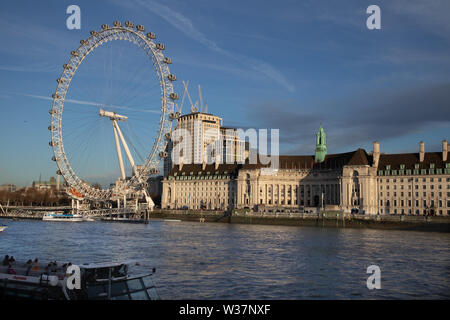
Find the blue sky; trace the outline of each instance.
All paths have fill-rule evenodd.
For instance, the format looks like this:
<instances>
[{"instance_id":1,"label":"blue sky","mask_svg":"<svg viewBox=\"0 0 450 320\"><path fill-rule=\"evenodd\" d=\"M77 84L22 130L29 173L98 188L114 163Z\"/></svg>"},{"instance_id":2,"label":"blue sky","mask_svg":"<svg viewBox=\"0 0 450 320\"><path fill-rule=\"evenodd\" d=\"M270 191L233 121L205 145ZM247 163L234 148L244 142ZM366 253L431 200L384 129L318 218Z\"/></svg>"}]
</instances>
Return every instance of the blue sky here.
<instances>
[{"instance_id":1,"label":"blue sky","mask_svg":"<svg viewBox=\"0 0 450 320\"><path fill-rule=\"evenodd\" d=\"M281 154L313 154L315 135L321 122L325 128L329 153L345 152L361 147L370 152L374 140L380 141L382 153L417 152L419 140L425 141L426 151L440 151L441 141L450 138L450 36L450 1L424 0L356 1L249 1L180 0L152 1L137 0L127 1L1 1L0 8L0 153L0 184L7 182L28 185L42 174L43 180L55 175L56 167L48 144L51 101L46 100L54 91L64 63L68 62L70 51L78 47L80 39L88 38L90 30L99 29L102 24L130 20L156 33L159 41L166 45L165 54L173 59L171 70L180 79L189 80L192 95L197 84L201 85L208 111L223 117L226 126L280 129ZM66 7L75 3L81 7L81 30L67 30L66 25ZM367 30L366 25L366 7L375 3L381 7L381 30ZM81 80L80 87L73 94L84 91ZM177 90L181 96L182 90L179 80Z\"/></svg>"}]
</instances>

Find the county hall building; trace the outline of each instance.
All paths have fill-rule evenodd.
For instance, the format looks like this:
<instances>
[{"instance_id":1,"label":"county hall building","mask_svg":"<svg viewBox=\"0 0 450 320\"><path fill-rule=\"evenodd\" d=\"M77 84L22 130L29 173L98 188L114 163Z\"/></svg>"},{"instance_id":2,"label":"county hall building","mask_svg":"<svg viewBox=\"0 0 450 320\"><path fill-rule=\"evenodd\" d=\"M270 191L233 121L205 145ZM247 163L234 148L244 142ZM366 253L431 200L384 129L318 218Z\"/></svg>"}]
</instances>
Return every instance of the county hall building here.
<instances>
[{"instance_id":1,"label":"county hall building","mask_svg":"<svg viewBox=\"0 0 450 320\"><path fill-rule=\"evenodd\" d=\"M268 175L267 165L249 163L248 158L241 164L206 163L173 165L162 180L162 194L161 205L162 209L224 210L241 209L291 211L314 211L319 208L332 211L356 212L368 214L423 214L450 215L450 165L447 140L442 141L442 150L438 152L425 152L424 142L420 142L419 153L391 154L380 153L380 143L373 142L373 149L368 153L363 149L337 154L327 154L326 136L322 126L317 133L315 155L279 155L279 168Z\"/></svg>"}]
</instances>

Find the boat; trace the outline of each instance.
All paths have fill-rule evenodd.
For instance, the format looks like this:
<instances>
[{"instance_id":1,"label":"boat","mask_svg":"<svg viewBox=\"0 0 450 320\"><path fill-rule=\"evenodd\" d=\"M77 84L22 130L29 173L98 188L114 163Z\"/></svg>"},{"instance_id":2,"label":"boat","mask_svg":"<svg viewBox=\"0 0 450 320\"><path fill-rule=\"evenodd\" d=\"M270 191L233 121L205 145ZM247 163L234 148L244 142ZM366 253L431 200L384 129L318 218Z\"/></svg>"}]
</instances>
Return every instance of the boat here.
<instances>
[{"instance_id":1,"label":"boat","mask_svg":"<svg viewBox=\"0 0 450 320\"><path fill-rule=\"evenodd\" d=\"M7 226L1 223L0 224L0 232L3 232L7 227Z\"/></svg>"},{"instance_id":2,"label":"boat","mask_svg":"<svg viewBox=\"0 0 450 320\"><path fill-rule=\"evenodd\" d=\"M110 222L120 222L125 223L148 224L149 222L148 220L142 219L133 218L117 217L109 217L105 218L102 218L101 221Z\"/></svg>"},{"instance_id":3,"label":"boat","mask_svg":"<svg viewBox=\"0 0 450 320\"><path fill-rule=\"evenodd\" d=\"M48 212L43 216L42 220L47 221L59 221L76 222L80 222L85 221L85 220L82 215L69 213L69 214L53 212Z\"/></svg>"},{"instance_id":4,"label":"boat","mask_svg":"<svg viewBox=\"0 0 450 320\"><path fill-rule=\"evenodd\" d=\"M116 262L89 264L78 265L80 278L80 289L70 289L69 281L73 281L73 276L66 273L69 263L62 266L48 265L40 265L36 266L16 261L11 266L0 266L0 299L51 300L160 300L152 279L157 269L153 268L150 272L133 275L129 274L129 267L140 264L132 261L126 262Z\"/></svg>"}]
</instances>

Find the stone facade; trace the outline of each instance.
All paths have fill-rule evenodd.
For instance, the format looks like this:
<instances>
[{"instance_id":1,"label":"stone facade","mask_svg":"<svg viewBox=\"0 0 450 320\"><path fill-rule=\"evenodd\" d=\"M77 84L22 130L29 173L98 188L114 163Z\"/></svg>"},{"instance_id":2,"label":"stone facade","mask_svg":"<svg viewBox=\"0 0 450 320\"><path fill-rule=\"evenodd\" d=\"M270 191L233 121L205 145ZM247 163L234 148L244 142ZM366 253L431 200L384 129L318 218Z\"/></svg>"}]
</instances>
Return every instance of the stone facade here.
<instances>
[{"instance_id":1,"label":"stone facade","mask_svg":"<svg viewBox=\"0 0 450 320\"><path fill-rule=\"evenodd\" d=\"M422 152L406 154L381 154L379 142L374 142L373 149L369 154L362 149L340 154L326 154L326 148L315 148L322 154L307 156L279 156L279 170L270 174L261 169L269 165L253 164L224 164L201 165L197 164L174 166L163 182L162 208L179 209L189 209L226 210L246 208L255 210L268 209L299 211L321 208L325 210L341 210L345 212L356 212L368 214L427 214L450 215L450 163L448 159L447 142L443 141L443 152L425 153L423 143L419 144ZM325 140L317 139L317 143L323 144Z\"/></svg>"}]
</instances>

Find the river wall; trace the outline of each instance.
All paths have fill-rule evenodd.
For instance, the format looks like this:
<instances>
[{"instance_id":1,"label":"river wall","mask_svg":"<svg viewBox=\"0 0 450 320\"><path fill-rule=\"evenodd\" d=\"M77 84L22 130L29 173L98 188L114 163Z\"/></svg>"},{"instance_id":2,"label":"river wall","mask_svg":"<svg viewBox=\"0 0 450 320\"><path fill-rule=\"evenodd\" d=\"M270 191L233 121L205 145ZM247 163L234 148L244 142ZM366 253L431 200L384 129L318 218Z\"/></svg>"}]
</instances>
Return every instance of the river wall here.
<instances>
[{"instance_id":1,"label":"river wall","mask_svg":"<svg viewBox=\"0 0 450 320\"><path fill-rule=\"evenodd\" d=\"M228 213L219 211L201 211L179 210L155 210L149 214L150 219L176 219L186 221L231 223L276 225L299 226L334 227L341 228L365 228L428 231L450 232L450 217L393 215L370 215L344 214L340 212L298 213L275 213L244 211Z\"/></svg>"}]
</instances>

